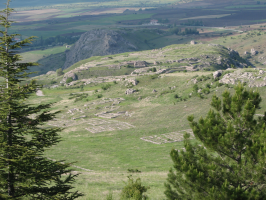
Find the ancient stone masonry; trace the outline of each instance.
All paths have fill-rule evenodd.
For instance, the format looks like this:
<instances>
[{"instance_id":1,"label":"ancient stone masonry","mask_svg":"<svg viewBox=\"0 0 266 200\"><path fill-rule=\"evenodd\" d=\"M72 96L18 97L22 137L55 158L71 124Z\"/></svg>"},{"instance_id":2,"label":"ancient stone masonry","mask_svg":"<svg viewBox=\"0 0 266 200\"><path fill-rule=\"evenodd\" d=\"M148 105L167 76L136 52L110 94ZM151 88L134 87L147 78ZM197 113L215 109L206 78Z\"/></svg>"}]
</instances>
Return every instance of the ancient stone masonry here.
<instances>
[{"instance_id":1,"label":"ancient stone masonry","mask_svg":"<svg viewBox=\"0 0 266 200\"><path fill-rule=\"evenodd\" d=\"M173 132L165 134L149 136L140 138L140 139L145 141L148 142L155 144L160 144L171 143L183 141L184 139L183 137L185 133L190 133L190 139L194 139L195 138L191 129L187 129L189 130L184 130L177 132Z\"/></svg>"},{"instance_id":2,"label":"ancient stone masonry","mask_svg":"<svg viewBox=\"0 0 266 200\"><path fill-rule=\"evenodd\" d=\"M125 100L124 98L117 97L119 98L103 98L103 99L91 102L88 103L84 105L86 107L90 105L96 105L110 103L111 103L112 101L113 105L117 105L118 104L122 101L126 101Z\"/></svg>"},{"instance_id":3,"label":"ancient stone masonry","mask_svg":"<svg viewBox=\"0 0 266 200\"><path fill-rule=\"evenodd\" d=\"M147 67L147 65L146 61L135 61L134 64L135 69L136 68L140 68Z\"/></svg>"},{"instance_id":4,"label":"ancient stone masonry","mask_svg":"<svg viewBox=\"0 0 266 200\"><path fill-rule=\"evenodd\" d=\"M86 129L92 133L98 133L106 131L124 130L127 129L134 128L136 127L128 123L124 122L122 122L114 120L104 120L96 118L92 118L94 119L91 119L87 122L88 126Z\"/></svg>"}]
</instances>

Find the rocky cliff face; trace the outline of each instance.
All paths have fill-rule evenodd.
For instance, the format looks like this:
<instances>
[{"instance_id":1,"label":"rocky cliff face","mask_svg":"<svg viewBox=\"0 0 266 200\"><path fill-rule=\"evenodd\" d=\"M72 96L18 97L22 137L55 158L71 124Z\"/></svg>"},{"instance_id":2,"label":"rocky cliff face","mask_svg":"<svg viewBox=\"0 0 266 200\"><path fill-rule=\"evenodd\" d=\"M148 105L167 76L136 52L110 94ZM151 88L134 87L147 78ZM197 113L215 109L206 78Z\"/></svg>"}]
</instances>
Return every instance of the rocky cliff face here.
<instances>
[{"instance_id":1,"label":"rocky cliff face","mask_svg":"<svg viewBox=\"0 0 266 200\"><path fill-rule=\"evenodd\" d=\"M93 56L101 56L121 53L133 51L137 50L137 47L136 47L128 41L122 37L124 33L122 31L106 30L101 30L97 29L99 30L94 30L84 33L76 43L72 46L70 50L66 52L66 60L63 69L65 69L69 67L75 63L81 60L83 60L89 58Z\"/></svg>"}]
</instances>

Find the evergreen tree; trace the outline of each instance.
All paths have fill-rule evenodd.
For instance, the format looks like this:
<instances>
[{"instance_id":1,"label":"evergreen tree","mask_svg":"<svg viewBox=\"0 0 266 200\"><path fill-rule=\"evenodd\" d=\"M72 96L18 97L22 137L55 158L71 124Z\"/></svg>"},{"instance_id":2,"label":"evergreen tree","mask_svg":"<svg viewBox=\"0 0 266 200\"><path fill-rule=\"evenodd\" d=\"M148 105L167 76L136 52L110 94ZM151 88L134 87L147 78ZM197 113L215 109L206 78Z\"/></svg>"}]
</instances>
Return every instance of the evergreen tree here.
<instances>
[{"instance_id":1,"label":"evergreen tree","mask_svg":"<svg viewBox=\"0 0 266 200\"><path fill-rule=\"evenodd\" d=\"M10 14L13 10L9 6L10 0L8 0L6 9L2 11L3 15L0 15L0 25L3 29L0 29L0 199L61 199L63 200L74 199L82 195L78 192L69 191L73 188L71 185L77 175L72 175L69 168L70 164L59 161L53 161L43 156L45 150L59 142L60 138L58 134L59 128L44 128L44 123L52 119L56 113L49 112L50 104L41 104L36 106L27 104L27 98L36 91L39 86L33 80L30 84L22 85L22 81L26 79L29 73L27 73L28 66L37 65L33 63L20 63L21 57L17 54L17 50L33 40L33 36L20 42L15 42L13 38L20 35L16 34L8 34L8 30L13 22L8 19Z\"/></svg>"},{"instance_id":2,"label":"evergreen tree","mask_svg":"<svg viewBox=\"0 0 266 200\"><path fill-rule=\"evenodd\" d=\"M60 68L56 70L57 76L61 76L65 74L64 73L62 69L63 68Z\"/></svg>"},{"instance_id":3,"label":"evergreen tree","mask_svg":"<svg viewBox=\"0 0 266 200\"><path fill-rule=\"evenodd\" d=\"M229 200L227 199L242 200L255 199L259 200L266 199L266 187L265 183L266 177L266 165L265 161L266 149L266 113L261 117L255 117L256 110L260 108L261 97L257 91L248 91L240 84L235 87L235 92L232 96L229 91L225 91L222 96L222 100L214 94L211 105L215 110L210 110L205 118L200 118L198 122L195 121L193 116L188 117L189 122L195 136L202 144L192 144L189 140L189 134L185 134L185 150L181 151L176 150L172 150L170 154L175 166L169 172L167 181L165 194L168 199L175 200L195 200L199 199L210 200Z\"/></svg>"}]
</instances>

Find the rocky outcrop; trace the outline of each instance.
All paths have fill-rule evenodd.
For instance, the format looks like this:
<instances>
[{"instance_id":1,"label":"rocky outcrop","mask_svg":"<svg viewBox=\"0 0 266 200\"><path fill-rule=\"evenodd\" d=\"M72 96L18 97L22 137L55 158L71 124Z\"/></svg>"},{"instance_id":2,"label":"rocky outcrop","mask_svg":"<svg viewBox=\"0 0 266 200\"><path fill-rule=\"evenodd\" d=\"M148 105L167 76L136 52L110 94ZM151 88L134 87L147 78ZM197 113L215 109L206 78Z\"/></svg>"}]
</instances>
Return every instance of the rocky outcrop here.
<instances>
[{"instance_id":1,"label":"rocky outcrop","mask_svg":"<svg viewBox=\"0 0 266 200\"><path fill-rule=\"evenodd\" d=\"M221 79L219 82L225 84L232 84L243 83L247 84L250 87L262 87L266 86L266 80L265 71L261 69L258 70L256 69L245 71L244 69L242 70L236 70L230 73L225 74Z\"/></svg>"},{"instance_id":2,"label":"rocky outcrop","mask_svg":"<svg viewBox=\"0 0 266 200\"><path fill-rule=\"evenodd\" d=\"M49 71L45 74L48 75L52 75L57 73L54 71Z\"/></svg>"},{"instance_id":3,"label":"rocky outcrop","mask_svg":"<svg viewBox=\"0 0 266 200\"><path fill-rule=\"evenodd\" d=\"M257 51L253 48L252 48L250 53L251 53L252 56L256 55L257 53L258 55L258 51Z\"/></svg>"},{"instance_id":4,"label":"rocky outcrop","mask_svg":"<svg viewBox=\"0 0 266 200\"><path fill-rule=\"evenodd\" d=\"M221 76L222 74L222 70L217 70L219 71L215 71L213 74L213 78L215 79Z\"/></svg>"},{"instance_id":5,"label":"rocky outcrop","mask_svg":"<svg viewBox=\"0 0 266 200\"><path fill-rule=\"evenodd\" d=\"M101 56L121 53L133 51L135 51L138 49L136 47L123 37L124 32L120 31L108 30L103 30L97 29L99 30L93 30L85 33L81 35L80 39L69 49L71 50L66 51L66 60L63 69L65 69L69 67L75 63L81 60L83 60L89 58L93 56Z\"/></svg>"},{"instance_id":6,"label":"rocky outcrop","mask_svg":"<svg viewBox=\"0 0 266 200\"><path fill-rule=\"evenodd\" d=\"M137 91L131 88L129 89L127 89L125 93L127 95L132 94L136 92Z\"/></svg>"},{"instance_id":7,"label":"rocky outcrop","mask_svg":"<svg viewBox=\"0 0 266 200\"><path fill-rule=\"evenodd\" d=\"M66 73L63 78L61 82L59 83L66 83L66 81L68 78L72 78L73 82L74 81L78 80L78 76L72 71L71 71L67 73Z\"/></svg>"},{"instance_id":8,"label":"rocky outcrop","mask_svg":"<svg viewBox=\"0 0 266 200\"><path fill-rule=\"evenodd\" d=\"M133 84L131 85L136 86L138 83L139 82L135 79L128 79L127 82L128 82L127 85Z\"/></svg>"},{"instance_id":9,"label":"rocky outcrop","mask_svg":"<svg viewBox=\"0 0 266 200\"><path fill-rule=\"evenodd\" d=\"M142 68L147 66L147 63L144 61L135 61L134 63L134 67L137 68Z\"/></svg>"}]
</instances>

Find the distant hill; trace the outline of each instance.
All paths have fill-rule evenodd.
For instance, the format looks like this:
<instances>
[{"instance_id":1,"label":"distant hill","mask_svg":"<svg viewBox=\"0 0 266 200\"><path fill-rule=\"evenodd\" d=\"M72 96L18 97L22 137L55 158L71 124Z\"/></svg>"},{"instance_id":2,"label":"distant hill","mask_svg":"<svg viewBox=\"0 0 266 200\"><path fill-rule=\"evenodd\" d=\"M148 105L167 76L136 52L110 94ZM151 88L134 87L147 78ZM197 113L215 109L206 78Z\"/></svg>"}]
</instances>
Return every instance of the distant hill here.
<instances>
[{"instance_id":1,"label":"distant hill","mask_svg":"<svg viewBox=\"0 0 266 200\"><path fill-rule=\"evenodd\" d=\"M95 2L95 0L77 0L79 1L73 0L44 0L46 1L40 0L12 0L11 4L10 2L11 7L30 7L43 6L59 4L67 4L74 3L91 2ZM3 4L7 3L3 0L0 4L0 9L2 9L6 6ZM112 1L114 0L97 0L97 2L101 2Z\"/></svg>"},{"instance_id":2,"label":"distant hill","mask_svg":"<svg viewBox=\"0 0 266 200\"><path fill-rule=\"evenodd\" d=\"M66 61L63 67L65 69L69 67L75 63L81 60L83 60L89 58L93 56L100 56L109 55L127 52L136 51L137 47L123 37L123 31L105 30L97 29L99 30L94 30L84 33L77 42L73 45L69 51L66 51Z\"/></svg>"}]
</instances>

